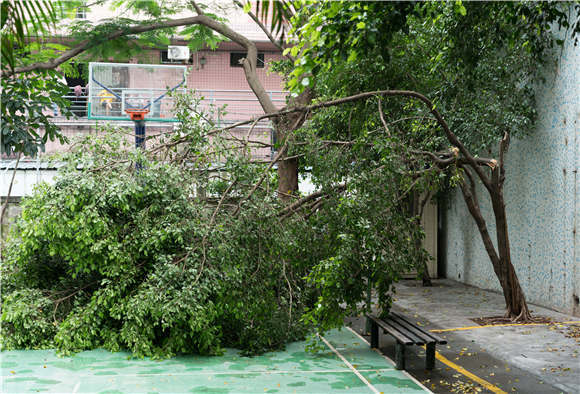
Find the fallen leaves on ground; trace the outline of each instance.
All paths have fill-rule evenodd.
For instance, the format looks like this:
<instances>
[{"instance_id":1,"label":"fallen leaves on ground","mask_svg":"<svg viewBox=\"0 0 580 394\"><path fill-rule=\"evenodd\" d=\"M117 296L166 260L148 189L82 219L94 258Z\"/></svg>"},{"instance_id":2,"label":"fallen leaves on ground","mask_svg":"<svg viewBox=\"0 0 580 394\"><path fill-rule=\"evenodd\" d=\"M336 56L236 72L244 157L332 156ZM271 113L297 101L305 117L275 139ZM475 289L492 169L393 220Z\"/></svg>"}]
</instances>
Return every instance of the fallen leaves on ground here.
<instances>
[{"instance_id":1,"label":"fallen leaves on ground","mask_svg":"<svg viewBox=\"0 0 580 394\"><path fill-rule=\"evenodd\" d=\"M555 367L549 367L548 371L554 373L560 373L567 372L571 371L571 368L567 367L557 366ZM542 368L542 370L546 371L546 368Z\"/></svg>"},{"instance_id":2,"label":"fallen leaves on ground","mask_svg":"<svg viewBox=\"0 0 580 394\"><path fill-rule=\"evenodd\" d=\"M580 338L580 326L574 325L570 326L569 326L567 331L565 334L566 337L571 338Z\"/></svg>"},{"instance_id":3,"label":"fallen leaves on ground","mask_svg":"<svg viewBox=\"0 0 580 394\"><path fill-rule=\"evenodd\" d=\"M466 394L479 393L483 391L481 387L478 385L471 382L464 382L460 380L451 384L450 386L450 392L455 393L462 393Z\"/></svg>"},{"instance_id":4,"label":"fallen leaves on ground","mask_svg":"<svg viewBox=\"0 0 580 394\"><path fill-rule=\"evenodd\" d=\"M492 316L488 317L472 318L471 320L478 324L483 326L488 325L516 324L519 324L512 319L502 316ZM544 316L534 316L528 323L547 323L545 324L552 323L556 323L550 317ZM526 324L525 322L521 324Z\"/></svg>"},{"instance_id":5,"label":"fallen leaves on ground","mask_svg":"<svg viewBox=\"0 0 580 394\"><path fill-rule=\"evenodd\" d=\"M448 382L443 380L439 380L440 387L445 387L447 391L452 393L471 394L480 393L484 391L479 385L472 382L466 382L459 380L453 383ZM428 379L421 382L425 385L429 385L430 382L431 389L436 389L436 383L431 383L431 379ZM456 378L462 375L454 375Z\"/></svg>"}]
</instances>

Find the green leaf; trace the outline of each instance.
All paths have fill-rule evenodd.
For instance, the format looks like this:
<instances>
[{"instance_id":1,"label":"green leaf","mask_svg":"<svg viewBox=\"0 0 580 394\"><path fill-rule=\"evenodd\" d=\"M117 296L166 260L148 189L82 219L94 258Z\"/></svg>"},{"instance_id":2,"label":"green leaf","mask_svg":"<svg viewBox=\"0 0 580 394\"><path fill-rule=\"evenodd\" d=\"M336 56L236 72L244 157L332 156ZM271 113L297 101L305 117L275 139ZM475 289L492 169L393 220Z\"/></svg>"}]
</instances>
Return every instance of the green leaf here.
<instances>
[{"instance_id":1,"label":"green leaf","mask_svg":"<svg viewBox=\"0 0 580 394\"><path fill-rule=\"evenodd\" d=\"M357 60L358 56L358 52L355 50L351 50L348 57L347 62L353 62Z\"/></svg>"}]
</instances>

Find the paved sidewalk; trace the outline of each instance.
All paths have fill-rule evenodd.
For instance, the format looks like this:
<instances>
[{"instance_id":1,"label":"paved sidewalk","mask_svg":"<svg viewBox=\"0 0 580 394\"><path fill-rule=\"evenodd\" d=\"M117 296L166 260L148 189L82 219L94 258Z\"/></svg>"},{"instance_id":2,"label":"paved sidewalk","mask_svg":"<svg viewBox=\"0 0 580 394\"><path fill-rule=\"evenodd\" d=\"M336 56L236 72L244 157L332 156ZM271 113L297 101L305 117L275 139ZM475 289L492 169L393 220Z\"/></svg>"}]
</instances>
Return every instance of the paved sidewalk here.
<instances>
[{"instance_id":1,"label":"paved sidewalk","mask_svg":"<svg viewBox=\"0 0 580 394\"><path fill-rule=\"evenodd\" d=\"M438 349L448 360L482 377L494 387L507 391L515 391L536 393L553 392L580 393L580 338L575 338L572 333L580 331L580 318L560 313L534 305L529 305L533 315L549 317L564 324L533 324L527 325L482 327L470 319L479 317L500 316L504 314L504 300L501 294L482 290L445 279L434 280L434 287L422 287L419 281L402 281L396 285L394 309L403 313L427 328L449 339L449 345ZM449 370L445 365L438 362L438 367Z\"/></svg>"}]
</instances>

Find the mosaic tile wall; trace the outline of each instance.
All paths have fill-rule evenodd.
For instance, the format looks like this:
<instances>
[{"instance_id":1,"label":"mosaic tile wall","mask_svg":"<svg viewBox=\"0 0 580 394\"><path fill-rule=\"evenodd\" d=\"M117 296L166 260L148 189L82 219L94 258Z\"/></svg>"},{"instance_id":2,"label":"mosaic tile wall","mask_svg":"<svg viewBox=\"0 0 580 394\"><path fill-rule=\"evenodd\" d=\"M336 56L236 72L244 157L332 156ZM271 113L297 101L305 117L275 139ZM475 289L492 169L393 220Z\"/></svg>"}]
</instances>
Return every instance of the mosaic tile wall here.
<instances>
[{"instance_id":1,"label":"mosaic tile wall","mask_svg":"<svg viewBox=\"0 0 580 394\"><path fill-rule=\"evenodd\" d=\"M538 89L539 122L536 131L522 141L512 141L507 161L507 174L505 193L513 262L525 293L529 302L579 316L580 274L580 177L578 170L580 164L580 46L576 47L568 40L562 52L558 54L559 62L551 66L546 72L546 84ZM478 230L468 212L460 192L456 190L449 198L443 209L443 227L447 243L443 253L445 272L448 278L486 289L500 290L499 283L494 274L491 263L484 249ZM495 234L490 205L481 189L480 200L493 239Z\"/></svg>"}]
</instances>

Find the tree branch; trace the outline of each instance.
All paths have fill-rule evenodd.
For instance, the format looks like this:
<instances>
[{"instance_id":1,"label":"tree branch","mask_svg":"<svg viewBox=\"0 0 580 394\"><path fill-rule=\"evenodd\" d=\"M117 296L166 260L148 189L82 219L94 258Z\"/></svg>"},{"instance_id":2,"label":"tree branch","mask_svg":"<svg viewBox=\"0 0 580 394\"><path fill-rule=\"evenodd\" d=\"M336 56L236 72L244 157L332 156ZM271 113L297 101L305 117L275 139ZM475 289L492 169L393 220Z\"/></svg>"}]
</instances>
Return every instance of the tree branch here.
<instances>
[{"instance_id":1,"label":"tree branch","mask_svg":"<svg viewBox=\"0 0 580 394\"><path fill-rule=\"evenodd\" d=\"M270 163L256 184L252 188L245 198L242 198L239 203L233 214L235 216L237 215L241 208L242 203L248 199L249 199L262 183L275 163L279 161L280 159L285 153L288 147L287 143L282 147L272 161Z\"/></svg>"},{"instance_id":2,"label":"tree branch","mask_svg":"<svg viewBox=\"0 0 580 394\"><path fill-rule=\"evenodd\" d=\"M2 209L0 215L0 224L1 226L4 222L4 216L8 206L9 200L13 186L19 162L23 153L19 152L14 168L13 172L7 193L5 197L5 201L2 207Z\"/></svg>"},{"instance_id":3,"label":"tree branch","mask_svg":"<svg viewBox=\"0 0 580 394\"><path fill-rule=\"evenodd\" d=\"M380 119L383 125L388 136L390 137L390 132L386 121L385 120L382 108L382 104L380 96L378 98L378 107ZM350 117L349 120L350 122Z\"/></svg>"},{"instance_id":4,"label":"tree branch","mask_svg":"<svg viewBox=\"0 0 580 394\"><path fill-rule=\"evenodd\" d=\"M196 2L197 1L191 0L190 2L193 7L197 13L199 15L203 15L204 13Z\"/></svg>"},{"instance_id":5,"label":"tree branch","mask_svg":"<svg viewBox=\"0 0 580 394\"><path fill-rule=\"evenodd\" d=\"M226 197L237 182L237 178L235 178L227 188L219 201L217 206L212 215L210 221L209 226L210 228L213 224L218 213L218 212L222 205Z\"/></svg>"},{"instance_id":6,"label":"tree branch","mask_svg":"<svg viewBox=\"0 0 580 394\"><path fill-rule=\"evenodd\" d=\"M183 18L179 19L163 21L146 25L142 24L116 30L106 35L102 40L88 39L83 41L75 47L65 51L61 55L56 58L46 62L40 62L25 66L15 68L14 72L6 71L3 73L7 76L15 74L37 70L47 70L56 68L61 64L86 51L87 50L117 38L129 35L136 34L167 28L192 25L201 23L200 15L195 17Z\"/></svg>"},{"instance_id":7,"label":"tree branch","mask_svg":"<svg viewBox=\"0 0 580 394\"><path fill-rule=\"evenodd\" d=\"M510 136L507 130L504 134L504 136L500 142L499 149L499 161L498 165L499 169L499 175L498 184L501 188L505 180L505 154L509 148Z\"/></svg>"},{"instance_id":8,"label":"tree branch","mask_svg":"<svg viewBox=\"0 0 580 394\"><path fill-rule=\"evenodd\" d=\"M364 99L374 96L397 96L413 98L422 102L428 107L429 111L443 130L447 138L453 146L457 147L467 160L479 177L486 188L490 190L491 186L489 178L478 165L475 159L463 144L451 130L443 117L428 98L422 94L414 91L400 90L382 90L380 91L368 92L307 106L290 108L280 112L292 112L309 110L309 111L322 108L329 107ZM281 116L283 113L279 113Z\"/></svg>"},{"instance_id":9,"label":"tree branch","mask_svg":"<svg viewBox=\"0 0 580 394\"><path fill-rule=\"evenodd\" d=\"M468 159L464 158L457 157L457 148L455 148L450 151L446 152L434 152L426 151L410 150L412 154L427 156L441 168L448 166L455 163L462 164L466 164L471 165L471 163ZM493 169L497 166L497 161L494 159L484 158L474 157L473 161L479 166L489 167Z\"/></svg>"},{"instance_id":10,"label":"tree branch","mask_svg":"<svg viewBox=\"0 0 580 394\"><path fill-rule=\"evenodd\" d=\"M486 222L481 212L476 192L476 186L473 177L468 168L460 166L464 171L465 174L469 181L469 187L464 179L460 186L468 209L476 223L486 250L491 260L495 270L499 269L499 264L500 262L499 257L492 242L488 231Z\"/></svg>"},{"instance_id":11,"label":"tree branch","mask_svg":"<svg viewBox=\"0 0 580 394\"><path fill-rule=\"evenodd\" d=\"M246 12L250 17L260 28L266 35L272 44L276 46L276 48L282 52L285 50L276 40L271 33L266 27L252 11ZM233 0L234 4L236 4L240 9L244 8L243 4L238 0ZM287 53L286 57L293 62L296 60Z\"/></svg>"},{"instance_id":12,"label":"tree branch","mask_svg":"<svg viewBox=\"0 0 580 394\"><path fill-rule=\"evenodd\" d=\"M329 194L325 191L317 191L285 207L278 212L277 216L282 216L290 212L293 212L308 202L317 198ZM342 183L335 186L333 189L338 190L344 190L346 187L346 183Z\"/></svg>"}]
</instances>

